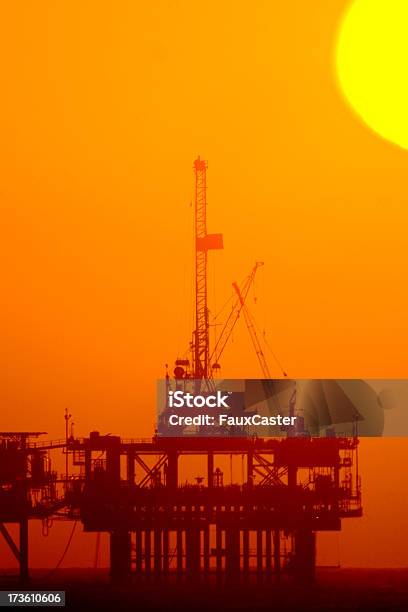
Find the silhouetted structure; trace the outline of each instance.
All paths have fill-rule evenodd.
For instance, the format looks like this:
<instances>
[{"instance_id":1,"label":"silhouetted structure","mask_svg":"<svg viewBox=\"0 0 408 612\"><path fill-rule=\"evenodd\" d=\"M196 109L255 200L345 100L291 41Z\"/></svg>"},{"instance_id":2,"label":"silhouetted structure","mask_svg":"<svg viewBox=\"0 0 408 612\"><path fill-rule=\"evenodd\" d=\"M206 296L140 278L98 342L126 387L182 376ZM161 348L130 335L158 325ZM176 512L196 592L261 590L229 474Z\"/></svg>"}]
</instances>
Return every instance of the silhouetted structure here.
<instances>
[{"instance_id":1,"label":"silhouetted structure","mask_svg":"<svg viewBox=\"0 0 408 612\"><path fill-rule=\"evenodd\" d=\"M28 579L28 519L45 519L56 513L67 520L81 520L85 531L110 532L112 579L121 579L198 581L245 582L255 576L260 581L277 580L283 574L307 581L313 580L315 564L315 535L317 531L341 530L341 518L362 516L359 476L353 459L357 452L358 439L352 438L287 438L283 439L213 438L155 438L151 440L129 441L92 432L88 438L53 442L33 442L31 433L0 434L0 530L19 561L22 581ZM178 461L187 454L205 457L208 475L197 484L179 484ZM73 464L80 467L79 473L71 474L67 483L50 470L49 450L61 447L72 455ZM221 469L215 465L220 455L240 455L245 466L243 482L225 486ZM20 523L21 544L18 551L3 523Z\"/></svg>"},{"instance_id":2,"label":"silhouetted structure","mask_svg":"<svg viewBox=\"0 0 408 612\"><path fill-rule=\"evenodd\" d=\"M65 505L64 497L58 498L57 487L57 474L52 471L48 447L41 444L37 447L33 441L45 432L0 432L0 531L18 562L20 569L20 577L23 582L28 579L28 521L33 518L44 519L61 507ZM5 523L19 523L19 545L17 546L8 531ZM65 445L65 440L59 445L54 442L54 447Z\"/></svg>"},{"instance_id":3,"label":"silhouetted structure","mask_svg":"<svg viewBox=\"0 0 408 612\"><path fill-rule=\"evenodd\" d=\"M262 439L247 437L158 437L142 441L126 440L93 432L86 439L76 439L68 434L69 413L65 411L66 439L55 442L37 442L40 433L0 433L0 530L20 564L20 576L23 581L28 579L28 519L46 519L58 513L59 518L82 521L85 531L110 533L110 558L112 579L171 580L194 582L215 580L232 584L249 581L254 574L258 581L270 581L285 574L303 581L313 581L315 565L315 535L317 531L341 530L341 518L362 516L358 462L353 460L357 453L358 439L353 437L310 438L302 429L283 439ZM269 380L269 370L251 319L245 308L245 300L260 262L256 264L241 288L234 284L238 299L211 354L209 343L209 313L207 301L207 251L223 247L222 235L207 233L206 162L198 157L195 161L195 326L190 347L192 359L176 359L174 381L176 387L193 380L196 392L213 384L213 373L220 369L218 361L242 310L264 375ZM195 484L179 484L179 461L183 456L201 456L206 462L206 478L198 478ZM219 455L241 456L243 469L238 483L225 485L222 470L216 464ZM71 455L75 473L69 473L67 460L63 478L52 471L49 454L55 448ZM20 524L20 549L16 546L4 524L9 522ZM293 395L289 406L291 416L295 410ZM167 374L166 385L172 384Z\"/></svg>"}]
</instances>

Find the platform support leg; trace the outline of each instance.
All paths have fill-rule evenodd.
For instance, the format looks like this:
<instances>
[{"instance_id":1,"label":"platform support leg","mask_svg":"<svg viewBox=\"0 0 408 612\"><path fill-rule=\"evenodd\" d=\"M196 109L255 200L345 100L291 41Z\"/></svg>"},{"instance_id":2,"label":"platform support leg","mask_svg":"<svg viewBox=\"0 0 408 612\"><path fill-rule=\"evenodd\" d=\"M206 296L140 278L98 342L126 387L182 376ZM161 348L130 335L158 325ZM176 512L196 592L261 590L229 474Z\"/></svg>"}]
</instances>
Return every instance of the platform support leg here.
<instances>
[{"instance_id":1,"label":"platform support leg","mask_svg":"<svg viewBox=\"0 0 408 612\"><path fill-rule=\"evenodd\" d=\"M115 531L110 534L110 571L111 577L114 582L121 582L130 580L131 574L131 535L129 532Z\"/></svg>"},{"instance_id":2,"label":"platform support leg","mask_svg":"<svg viewBox=\"0 0 408 612\"><path fill-rule=\"evenodd\" d=\"M295 542L293 572L293 576L296 581L300 583L310 583L314 582L315 576L316 544L316 540L315 533L306 529L304 530L300 530L295 533Z\"/></svg>"},{"instance_id":3,"label":"platform support leg","mask_svg":"<svg viewBox=\"0 0 408 612\"><path fill-rule=\"evenodd\" d=\"M28 522L28 518L23 518L20 522L20 582L25 585L29 580L29 564L28 559L29 541Z\"/></svg>"}]
</instances>

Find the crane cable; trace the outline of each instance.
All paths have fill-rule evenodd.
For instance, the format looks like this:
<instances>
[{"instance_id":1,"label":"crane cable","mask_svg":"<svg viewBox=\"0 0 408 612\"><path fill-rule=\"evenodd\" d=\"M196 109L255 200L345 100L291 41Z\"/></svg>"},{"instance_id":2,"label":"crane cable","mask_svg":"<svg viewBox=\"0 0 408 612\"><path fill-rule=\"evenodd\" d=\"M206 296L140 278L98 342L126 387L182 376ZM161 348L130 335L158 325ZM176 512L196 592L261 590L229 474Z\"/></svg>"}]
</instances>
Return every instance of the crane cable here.
<instances>
[{"instance_id":1,"label":"crane cable","mask_svg":"<svg viewBox=\"0 0 408 612\"><path fill-rule=\"evenodd\" d=\"M278 358L276 354L269 343L266 337L265 320L264 323L264 328L265 329L261 330L258 324L254 315L250 312L247 307L247 311L252 321L252 323L258 332L261 336L265 345L269 350L276 364L281 371L282 375L287 378L287 374L282 364ZM257 279L258 278L254 277L253 282L253 287L255 296L254 299L255 304L257 304L258 300L256 296L256 286L255 284Z\"/></svg>"},{"instance_id":2,"label":"crane cable","mask_svg":"<svg viewBox=\"0 0 408 612\"><path fill-rule=\"evenodd\" d=\"M257 323L255 318L252 316L252 320L256 328L261 335L263 339L263 341L265 345L269 350L275 362L281 371L284 377L287 377L287 373L279 359L269 343L266 337L266 331L261 331Z\"/></svg>"},{"instance_id":3,"label":"crane cable","mask_svg":"<svg viewBox=\"0 0 408 612\"><path fill-rule=\"evenodd\" d=\"M53 575L59 568L63 562L68 551L70 547L75 531L77 524L78 521L75 521L64 550L58 562L55 567L42 577L42 579L48 578L49 577Z\"/></svg>"}]
</instances>

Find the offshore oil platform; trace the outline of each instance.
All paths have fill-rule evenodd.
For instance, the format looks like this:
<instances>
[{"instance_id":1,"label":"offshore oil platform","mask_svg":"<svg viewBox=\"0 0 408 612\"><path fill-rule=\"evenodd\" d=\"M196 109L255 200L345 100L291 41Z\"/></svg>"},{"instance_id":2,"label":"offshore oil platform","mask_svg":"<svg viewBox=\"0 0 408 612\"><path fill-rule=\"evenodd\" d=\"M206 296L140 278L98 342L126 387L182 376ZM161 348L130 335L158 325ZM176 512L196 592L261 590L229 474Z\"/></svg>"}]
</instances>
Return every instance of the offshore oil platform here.
<instances>
[{"instance_id":1,"label":"offshore oil platform","mask_svg":"<svg viewBox=\"0 0 408 612\"><path fill-rule=\"evenodd\" d=\"M69 435L67 413L65 438L55 441L42 440L42 432L0 432L0 532L19 564L21 583L29 580L29 521L36 520L48 521L53 518L82 523L84 531L110 534L110 570L112 579L117 581L237 584L255 581L269 583L291 579L303 582L313 582L316 562L316 534L320 531L340 531L342 519L362 516L360 477L358 471L358 437L331 435L314 437L304 430L278 438L199 436L168 437L156 434L150 439L129 440L92 431L86 439ZM246 302L259 262L241 287L234 284L236 299L213 351L210 351L207 293L207 259L209 250L222 248L222 235L207 233L206 162L199 158L194 162L195 180L195 329L190 347L191 358L176 359L173 382L177 386L191 380L205 389L219 370L219 359L242 312L265 379L272 378ZM194 457L205 466L205 476L181 484L180 463L184 457ZM222 467L232 457L239 458L242 468L238 477L226 484ZM65 473L59 474L51 467L52 454L65 453ZM19 540L15 541L7 527L13 523L19 525Z\"/></svg>"}]
</instances>

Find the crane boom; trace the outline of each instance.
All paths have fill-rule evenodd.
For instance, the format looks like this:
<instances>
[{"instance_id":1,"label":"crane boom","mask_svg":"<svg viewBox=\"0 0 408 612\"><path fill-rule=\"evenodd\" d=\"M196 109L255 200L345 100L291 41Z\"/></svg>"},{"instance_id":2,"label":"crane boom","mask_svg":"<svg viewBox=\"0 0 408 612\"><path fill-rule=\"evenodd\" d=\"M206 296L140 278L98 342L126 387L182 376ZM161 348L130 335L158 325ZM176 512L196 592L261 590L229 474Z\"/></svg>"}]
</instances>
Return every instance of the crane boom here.
<instances>
[{"instance_id":1,"label":"crane boom","mask_svg":"<svg viewBox=\"0 0 408 612\"><path fill-rule=\"evenodd\" d=\"M256 273L259 267L263 265L263 262L256 262L250 273L244 282L240 290L236 282L232 285L237 293L238 297L231 310L215 346L210 358L210 362L213 368L219 367L219 360L228 342L239 317L250 289L255 279Z\"/></svg>"},{"instance_id":2,"label":"crane boom","mask_svg":"<svg viewBox=\"0 0 408 612\"><path fill-rule=\"evenodd\" d=\"M259 362L264 376L267 380L272 378L267 361L261 346L258 336L256 332L255 324L251 315L246 305L243 305L243 312L247 327Z\"/></svg>"},{"instance_id":3,"label":"crane boom","mask_svg":"<svg viewBox=\"0 0 408 612\"><path fill-rule=\"evenodd\" d=\"M236 282L232 285L237 294L239 303L240 303L242 312L243 312L245 320L255 351L261 367L264 377L268 379L272 378L268 365L259 340L256 330L255 324L251 315L248 309L245 304L244 296L241 292Z\"/></svg>"}]
</instances>

